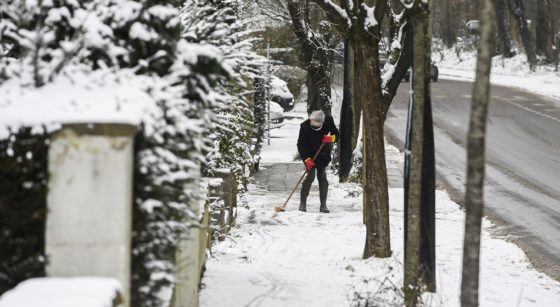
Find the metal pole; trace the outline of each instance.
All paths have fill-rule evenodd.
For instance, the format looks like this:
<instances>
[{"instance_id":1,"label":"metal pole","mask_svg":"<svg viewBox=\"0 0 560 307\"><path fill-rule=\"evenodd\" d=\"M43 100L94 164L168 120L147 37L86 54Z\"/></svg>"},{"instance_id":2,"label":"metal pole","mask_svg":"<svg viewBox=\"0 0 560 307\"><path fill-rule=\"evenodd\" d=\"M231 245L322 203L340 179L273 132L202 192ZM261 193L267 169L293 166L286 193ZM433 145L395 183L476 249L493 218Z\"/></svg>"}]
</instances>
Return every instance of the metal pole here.
<instances>
[{"instance_id":1,"label":"metal pole","mask_svg":"<svg viewBox=\"0 0 560 307\"><path fill-rule=\"evenodd\" d=\"M409 93L408 110L406 132L404 150L404 181L403 185L404 191L404 263L406 263L408 230L408 199L409 189L410 169L411 147L412 112L414 100L413 99L413 54L412 25L409 25L410 31L407 35L406 39L409 40L410 52L409 79L408 77L409 87Z\"/></svg>"}]
</instances>

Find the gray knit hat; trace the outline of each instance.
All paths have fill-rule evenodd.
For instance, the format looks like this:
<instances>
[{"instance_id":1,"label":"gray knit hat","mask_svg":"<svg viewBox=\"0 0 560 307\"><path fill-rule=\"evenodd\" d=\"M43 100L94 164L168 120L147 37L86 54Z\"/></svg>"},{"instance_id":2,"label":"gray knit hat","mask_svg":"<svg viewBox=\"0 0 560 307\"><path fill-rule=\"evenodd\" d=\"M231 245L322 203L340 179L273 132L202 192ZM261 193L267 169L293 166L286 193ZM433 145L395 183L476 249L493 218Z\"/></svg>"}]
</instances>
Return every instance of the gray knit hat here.
<instances>
[{"instance_id":1,"label":"gray knit hat","mask_svg":"<svg viewBox=\"0 0 560 307\"><path fill-rule=\"evenodd\" d=\"M325 113L321 110L316 110L318 111L314 111L309 115L310 120L314 120L322 124L324 122L325 118Z\"/></svg>"}]
</instances>

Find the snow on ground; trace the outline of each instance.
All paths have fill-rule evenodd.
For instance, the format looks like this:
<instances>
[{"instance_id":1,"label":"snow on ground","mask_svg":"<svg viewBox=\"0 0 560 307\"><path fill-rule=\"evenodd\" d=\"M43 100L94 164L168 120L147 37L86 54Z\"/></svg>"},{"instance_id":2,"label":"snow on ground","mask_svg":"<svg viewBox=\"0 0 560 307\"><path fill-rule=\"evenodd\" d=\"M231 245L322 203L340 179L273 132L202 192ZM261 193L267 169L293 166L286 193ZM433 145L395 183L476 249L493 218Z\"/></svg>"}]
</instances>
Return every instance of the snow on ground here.
<instances>
[{"instance_id":1,"label":"snow on ground","mask_svg":"<svg viewBox=\"0 0 560 307\"><path fill-rule=\"evenodd\" d=\"M560 72L554 71L554 66L537 66L536 71L531 73L524 53L520 53L514 57L509 59L498 56L493 58L491 79L491 83L497 85L519 88L538 94L560 99ZM446 79L471 81L474 80L476 63L476 52L463 52L459 55L452 49L447 49L441 52L434 52L433 56L437 61L441 78ZM554 100L556 104L560 106L559 100Z\"/></svg>"},{"instance_id":2,"label":"snow on ground","mask_svg":"<svg viewBox=\"0 0 560 307\"><path fill-rule=\"evenodd\" d=\"M285 120L285 125L278 129L271 130L271 144L266 146L266 139L263 148L267 149L261 153L261 163L265 164L274 163L286 163L293 162L296 158L297 151L287 149L294 149L297 142L297 134L293 136L294 130L296 134L302 119L300 118L291 118Z\"/></svg>"},{"instance_id":3,"label":"snow on ground","mask_svg":"<svg viewBox=\"0 0 560 307\"><path fill-rule=\"evenodd\" d=\"M275 213L273 209L284 201L289 192L268 192L257 182L251 186L248 198L249 208L240 208L237 223L225 241L216 244L208 261L200 297L202 306L212 307L219 306L307 306L366 306L366 301L371 306L400 306L403 302L401 291L403 247L403 189L390 188L391 235L393 255L386 259L361 259L365 235L365 227L362 223L362 199L356 184L339 184L334 176L330 175L331 186L328 201L332 214L318 214L318 192L313 189L309 197L307 214L297 211L299 194L295 195L285 213ZM480 306L560 306L560 283L533 269L522 251L515 245L490 236L491 222L484 220L482 251L480 298ZM423 295L424 306L459 306L464 213L445 191L437 191L437 214L436 218L437 244L437 293ZM293 118L286 126L274 132L271 146L264 146L263 160L267 163L290 163L296 152L295 145L299 120ZM395 147L387 147L388 165L402 167L402 156Z\"/></svg>"},{"instance_id":4,"label":"snow on ground","mask_svg":"<svg viewBox=\"0 0 560 307\"><path fill-rule=\"evenodd\" d=\"M92 277L80 277L78 278L37 278L26 280L13 289L4 294L0 299L0 307L78 307L109 307L114 306L114 301L118 293L122 293L122 288L120 282L114 278Z\"/></svg>"}]
</instances>

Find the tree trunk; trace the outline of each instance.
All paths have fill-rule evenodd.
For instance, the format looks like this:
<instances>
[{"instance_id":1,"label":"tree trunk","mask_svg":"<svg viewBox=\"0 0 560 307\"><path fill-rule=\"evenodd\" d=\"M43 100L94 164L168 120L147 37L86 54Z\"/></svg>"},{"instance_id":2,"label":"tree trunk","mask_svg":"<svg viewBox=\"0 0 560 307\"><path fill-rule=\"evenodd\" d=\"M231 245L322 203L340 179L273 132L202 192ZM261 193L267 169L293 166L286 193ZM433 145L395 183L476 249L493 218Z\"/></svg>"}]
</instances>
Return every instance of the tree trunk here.
<instances>
[{"instance_id":1,"label":"tree trunk","mask_svg":"<svg viewBox=\"0 0 560 307\"><path fill-rule=\"evenodd\" d=\"M425 59L424 99L423 128L422 175L421 183L422 181L421 201L422 205L421 218L420 267L420 277L426 291L436 293L436 278L435 262L436 258L435 249L435 155L431 101L431 56L433 31L432 27L433 23L433 13L430 13L426 23L425 47L424 55ZM428 0L429 13L433 5L433 0Z\"/></svg>"},{"instance_id":2,"label":"tree trunk","mask_svg":"<svg viewBox=\"0 0 560 307\"><path fill-rule=\"evenodd\" d=\"M441 32L442 30L443 41L447 48L450 48L456 43L457 37L456 29L454 21L453 14L450 2L452 0L441 0L442 12L443 20L442 27Z\"/></svg>"},{"instance_id":3,"label":"tree trunk","mask_svg":"<svg viewBox=\"0 0 560 307\"><path fill-rule=\"evenodd\" d=\"M379 66L378 41L366 35L353 41L355 63L361 63L355 66L354 92L357 103L363 107L363 126L362 130L363 154L363 166L364 209L366 229L366 239L363 257L368 258L374 256L382 258L391 256L390 240L388 190L387 173L385 159L384 137L383 102L381 87L381 81L379 73Z\"/></svg>"},{"instance_id":4,"label":"tree trunk","mask_svg":"<svg viewBox=\"0 0 560 307\"><path fill-rule=\"evenodd\" d=\"M351 48L351 45L348 40L345 40L344 59L344 74L343 97L340 116L340 136L338 146L339 144L339 178L340 182L347 182L352 166L353 151L356 145L357 137L354 121L356 114L354 114L354 107L352 90L353 88L353 52Z\"/></svg>"},{"instance_id":5,"label":"tree trunk","mask_svg":"<svg viewBox=\"0 0 560 307\"><path fill-rule=\"evenodd\" d=\"M312 56L310 61L306 62L307 70L307 80L306 82L308 90L307 105L307 110L309 114L313 111L318 110L323 110L327 115L331 115L332 102L331 99L331 71L332 57L330 57L330 52L325 49L327 48L313 48Z\"/></svg>"},{"instance_id":6,"label":"tree trunk","mask_svg":"<svg viewBox=\"0 0 560 307\"><path fill-rule=\"evenodd\" d=\"M527 21L525 17L525 9L524 5L523 0L508 0L508 6L511 13L515 18L518 24L523 45L524 46L528 61L531 70L534 71L537 62L533 40Z\"/></svg>"},{"instance_id":7,"label":"tree trunk","mask_svg":"<svg viewBox=\"0 0 560 307\"><path fill-rule=\"evenodd\" d=\"M253 83L254 91L253 102L254 100L253 110L254 118L255 116L256 135L257 143L256 141L257 151L260 152L265 135L266 126L267 122L267 117L266 86L265 81L261 78L255 78Z\"/></svg>"},{"instance_id":8,"label":"tree trunk","mask_svg":"<svg viewBox=\"0 0 560 307\"><path fill-rule=\"evenodd\" d=\"M429 71L429 63L426 56L429 52L427 41L428 14L416 6L411 14L411 18L413 30L413 55L412 80L413 92L411 142L411 153L408 195L407 223L404 286L403 288L406 306L417 306L420 289L420 262L422 195L422 173L423 163L425 96L429 79L427 75Z\"/></svg>"},{"instance_id":9,"label":"tree trunk","mask_svg":"<svg viewBox=\"0 0 560 307\"><path fill-rule=\"evenodd\" d=\"M297 2L288 1L287 5L295 35L302 47L302 54L299 56L306 66L307 74L306 84L308 90L307 105L308 114L315 110L323 110L327 115L331 114L332 101L331 100L331 83L332 51L328 46L323 46L323 42L313 38L309 31L310 14L308 1L305 2L305 8L303 14L300 10Z\"/></svg>"},{"instance_id":10,"label":"tree trunk","mask_svg":"<svg viewBox=\"0 0 560 307\"><path fill-rule=\"evenodd\" d=\"M551 41L552 46L554 46L553 51L553 56L552 60L556 67L556 71L558 71L558 58L560 43L560 35L558 35L558 27L559 23L558 19L559 15L559 2L559 0L551 1L551 6L550 10L551 14L551 28L549 32L549 38Z\"/></svg>"},{"instance_id":11,"label":"tree trunk","mask_svg":"<svg viewBox=\"0 0 560 307\"><path fill-rule=\"evenodd\" d=\"M550 32L552 29L551 11L551 7L550 0L538 0L537 3L536 38L536 50L539 55L545 56L547 63L552 63L553 59L553 40L551 39Z\"/></svg>"},{"instance_id":12,"label":"tree trunk","mask_svg":"<svg viewBox=\"0 0 560 307\"><path fill-rule=\"evenodd\" d=\"M461 306L466 307L473 307L478 306L480 247L481 221L483 214L483 188L485 168L485 140L487 113L489 103L491 62L495 44L495 1L482 1L480 5L481 27L481 37L478 47L477 73L472 92L472 102L467 149L467 181L465 199L466 212L461 293Z\"/></svg>"},{"instance_id":13,"label":"tree trunk","mask_svg":"<svg viewBox=\"0 0 560 307\"><path fill-rule=\"evenodd\" d=\"M506 58L511 58L516 54L512 50L512 40L511 36L508 31L508 24L506 16L505 5L505 0L496 0L496 19L497 27L498 49L501 55Z\"/></svg>"}]
</instances>

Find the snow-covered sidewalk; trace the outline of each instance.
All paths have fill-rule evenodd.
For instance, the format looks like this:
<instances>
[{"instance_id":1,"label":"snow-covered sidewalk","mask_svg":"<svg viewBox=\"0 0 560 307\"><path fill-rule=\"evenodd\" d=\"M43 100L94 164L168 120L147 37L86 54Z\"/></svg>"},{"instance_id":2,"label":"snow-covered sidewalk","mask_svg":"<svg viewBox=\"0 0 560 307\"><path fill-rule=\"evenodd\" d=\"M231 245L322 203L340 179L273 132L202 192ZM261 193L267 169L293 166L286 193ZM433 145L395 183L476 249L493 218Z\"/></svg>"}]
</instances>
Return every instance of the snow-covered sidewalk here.
<instances>
[{"instance_id":1,"label":"snow-covered sidewalk","mask_svg":"<svg viewBox=\"0 0 560 307\"><path fill-rule=\"evenodd\" d=\"M264 146L263 170L258 174L247 198L247 206L239 208L237 224L225 241L217 243L208 262L201 293L201 306L215 307L222 306L291 306L376 306L401 306L403 301L400 289L402 284L403 232L403 192L401 188L390 188L391 233L393 256L386 259L361 259L366 230L362 222L362 200L359 187L354 184L338 184L336 176L330 176L331 187L328 200L332 214L318 214L319 201L316 189L311 190L307 214L297 211L299 193L295 194L285 213L275 213L273 208L282 204L300 173L296 171L302 162L291 162L296 152L295 145L299 119L291 119L282 129L273 131L272 146ZM485 220L482 245L481 284L481 306L560 306L560 283L532 269L523 252L515 245L490 236L491 223ZM423 304L427 306L459 306L464 213L456 203L452 202L445 191L437 191L437 293L423 295ZM388 168L402 168L402 156L396 148L388 146ZM276 190L274 182L283 182ZM276 158L278 163L271 164Z\"/></svg>"}]
</instances>

